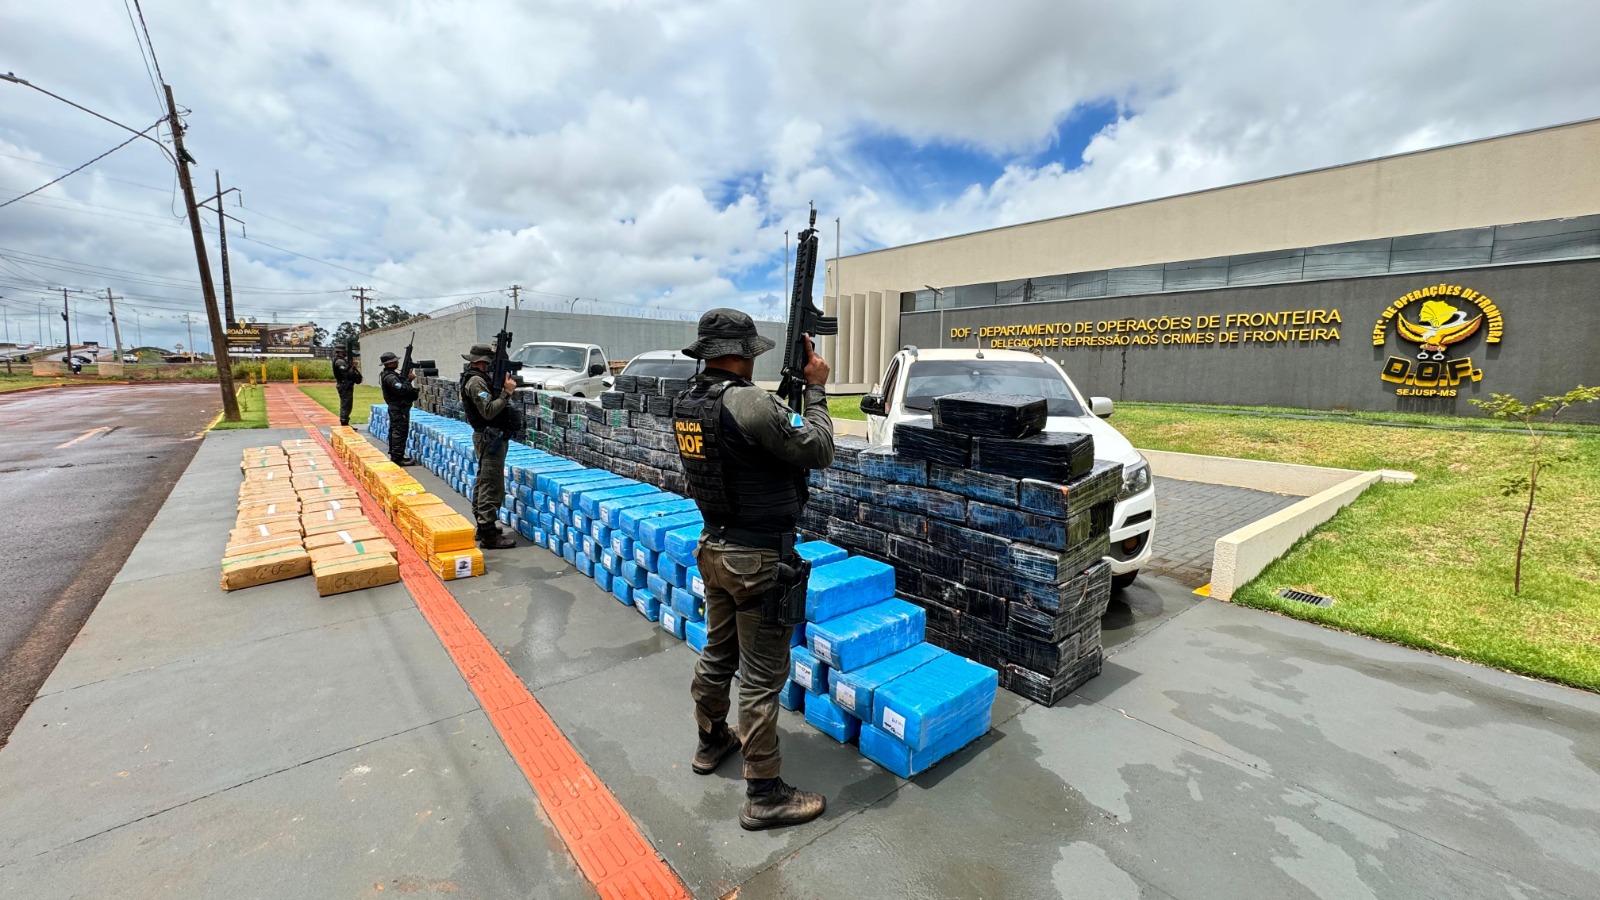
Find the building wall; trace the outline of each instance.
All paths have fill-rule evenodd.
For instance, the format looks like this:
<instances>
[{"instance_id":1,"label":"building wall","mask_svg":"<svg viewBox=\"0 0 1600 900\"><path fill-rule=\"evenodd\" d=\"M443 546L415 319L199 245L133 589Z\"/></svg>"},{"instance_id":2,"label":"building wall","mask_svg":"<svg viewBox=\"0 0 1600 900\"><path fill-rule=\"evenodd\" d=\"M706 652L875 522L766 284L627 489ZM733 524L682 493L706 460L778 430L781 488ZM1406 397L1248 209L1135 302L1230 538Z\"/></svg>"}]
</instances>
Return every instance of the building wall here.
<instances>
[{"instance_id":1,"label":"building wall","mask_svg":"<svg viewBox=\"0 0 1600 900\"><path fill-rule=\"evenodd\" d=\"M1597 120L1380 159L866 253L827 262L825 294L912 291L929 284L937 287L1240 254L1252 252L1585 215L1600 211L1600 124Z\"/></svg>"},{"instance_id":2,"label":"building wall","mask_svg":"<svg viewBox=\"0 0 1600 900\"><path fill-rule=\"evenodd\" d=\"M1467 400L1497 392L1528 399L1600 382L1600 353L1594 352L1600 324L1600 259L1069 301L907 313L900 319L900 343L928 347L988 347L1013 342L1041 342L1040 351L1061 363L1084 393L1121 400L1281 406L1320 409L1396 410L1477 415ZM1400 340L1391 321L1384 330L1384 346L1374 346L1374 328L1387 308L1411 292L1442 284L1464 286L1487 296L1504 317L1503 340L1490 344L1488 327L1446 351L1447 358L1469 357L1483 377L1462 383L1453 398L1403 397L1379 375L1391 357L1415 364L1419 345ZM1313 333L1311 340L1261 341L1242 337L1238 343L1174 344L1165 335L1244 333L1279 329L1228 323L1228 315L1336 309L1340 322L1306 327L1338 330L1337 340ZM1061 346L1064 336L1155 340L1108 347ZM981 328L999 326L1040 326L1031 333L983 334ZM1600 422L1600 408L1576 407L1570 421ZM1457 295L1438 298L1473 315L1481 311ZM1423 298L1407 303L1402 314L1416 322ZM1218 327L1201 327L1200 316L1223 316Z\"/></svg>"},{"instance_id":3,"label":"building wall","mask_svg":"<svg viewBox=\"0 0 1600 900\"><path fill-rule=\"evenodd\" d=\"M531 341L549 341L595 343L603 347L613 361L622 361L649 350L681 350L695 340L696 322L678 321L512 309L507 327L511 331L513 349ZM507 316L504 308L479 307L371 333L362 337L363 370L372 378L378 370L378 357L387 350L401 356L414 331L413 358L437 360L442 375L457 375L463 363L460 356L475 343L492 343ZM756 380L776 380L781 366L780 350L776 349L757 359ZM784 337L784 323L757 322L757 331L781 344Z\"/></svg>"}]
</instances>

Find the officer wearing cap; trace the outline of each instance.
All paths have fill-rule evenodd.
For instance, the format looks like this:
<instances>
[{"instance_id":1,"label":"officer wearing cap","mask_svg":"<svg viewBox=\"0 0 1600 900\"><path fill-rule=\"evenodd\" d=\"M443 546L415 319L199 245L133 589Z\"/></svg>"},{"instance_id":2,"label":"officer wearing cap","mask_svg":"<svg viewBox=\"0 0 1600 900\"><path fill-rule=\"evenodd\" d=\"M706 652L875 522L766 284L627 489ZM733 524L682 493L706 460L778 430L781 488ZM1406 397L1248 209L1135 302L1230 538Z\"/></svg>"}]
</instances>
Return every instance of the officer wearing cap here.
<instances>
[{"instance_id":1,"label":"officer wearing cap","mask_svg":"<svg viewBox=\"0 0 1600 900\"><path fill-rule=\"evenodd\" d=\"M353 404L354 387L363 382L363 376L348 356L347 347L342 346L335 348L335 356L332 365L337 395L339 399L339 418L341 426L348 426Z\"/></svg>"},{"instance_id":2,"label":"officer wearing cap","mask_svg":"<svg viewBox=\"0 0 1600 900\"><path fill-rule=\"evenodd\" d=\"M504 549L516 546L515 535L500 528L497 514L505 498L504 469L508 442L521 425L518 410L510 403L517 384L508 374L500 385L490 385L488 371L494 356L494 347L489 344L475 344L463 358L468 364L463 371L460 388L466 418L474 430L473 442L478 464L473 494L477 544L484 549Z\"/></svg>"},{"instance_id":3,"label":"officer wearing cap","mask_svg":"<svg viewBox=\"0 0 1600 900\"><path fill-rule=\"evenodd\" d=\"M815 819L825 809L822 795L789 787L781 778L777 727L778 695L788 676L792 629L771 606L792 590L796 524L807 498L807 471L830 466L835 449L824 385L830 373L828 364L812 351L804 368L804 415L797 414L751 382L755 357L771 349L775 342L758 334L750 316L734 309L712 309L699 319L698 340L683 352L705 365L674 405L674 426L690 495L701 510L705 524L696 555L706 594L707 644L697 664L691 689L700 739L691 765L696 774L709 774L736 751L742 751L747 790L739 821L748 830L794 825ZM728 728L730 683L740 669L738 734Z\"/></svg>"},{"instance_id":4,"label":"officer wearing cap","mask_svg":"<svg viewBox=\"0 0 1600 900\"><path fill-rule=\"evenodd\" d=\"M420 393L411 383L415 377L415 371L402 378L398 368L400 359L393 352L385 352L379 357L382 365L381 386L384 399L388 407L389 429L388 441L390 459L399 466L413 466L415 462L406 456L406 447L411 407Z\"/></svg>"}]
</instances>

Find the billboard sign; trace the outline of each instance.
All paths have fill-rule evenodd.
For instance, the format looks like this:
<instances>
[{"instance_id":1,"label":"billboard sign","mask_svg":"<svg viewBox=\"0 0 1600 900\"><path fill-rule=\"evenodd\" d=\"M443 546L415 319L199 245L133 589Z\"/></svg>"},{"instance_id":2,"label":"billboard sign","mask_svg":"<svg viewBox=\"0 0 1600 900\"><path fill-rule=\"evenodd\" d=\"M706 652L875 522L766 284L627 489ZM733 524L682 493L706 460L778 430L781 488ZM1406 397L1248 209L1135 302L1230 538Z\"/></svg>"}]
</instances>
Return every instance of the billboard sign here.
<instances>
[{"instance_id":1,"label":"billboard sign","mask_svg":"<svg viewBox=\"0 0 1600 900\"><path fill-rule=\"evenodd\" d=\"M227 331L229 353L233 356L256 357L298 357L309 358L313 356L313 338L316 328L314 324L239 323Z\"/></svg>"}]
</instances>

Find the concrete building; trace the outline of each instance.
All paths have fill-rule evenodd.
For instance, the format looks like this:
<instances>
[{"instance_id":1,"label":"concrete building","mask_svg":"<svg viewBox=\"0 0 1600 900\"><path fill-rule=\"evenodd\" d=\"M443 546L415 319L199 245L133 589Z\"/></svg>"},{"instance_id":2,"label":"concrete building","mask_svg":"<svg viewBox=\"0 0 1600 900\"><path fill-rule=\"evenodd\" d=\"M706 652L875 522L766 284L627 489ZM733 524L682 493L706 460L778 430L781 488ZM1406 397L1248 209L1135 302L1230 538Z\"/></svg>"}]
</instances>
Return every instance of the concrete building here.
<instances>
[{"instance_id":1,"label":"concrete building","mask_svg":"<svg viewBox=\"0 0 1600 900\"><path fill-rule=\"evenodd\" d=\"M512 334L512 351L524 343L542 341L594 343L602 346L612 361L624 361L649 350L680 350L695 341L696 319L668 319L590 314L534 309L511 309L507 328ZM413 358L437 360L442 375L453 376L462 371L461 355L475 343L492 343L506 321L507 307L464 305L426 319L367 332L361 337L363 369L371 380L376 376L379 355L387 351L401 356L408 341L414 340ZM756 379L777 381L781 358L777 349L757 359ZM784 337L784 323L756 322L758 331L781 344Z\"/></svg>"},{"instance_id":2,"label":"concrete building","mask_svg":"<svg viewBox=\"0 0 1600 900\"><path fill-rule=\"evenodd\" d=\"M824 306L841 317L841 337L825 344L842 391L868 389L898 346L1032 347L1062 362L1086 392L1120 399L1475 414L1467 399L1502 391L1525 398L1600 381L1600 153L1600 119L1586 121L848 256L828 262ZM1575 418L1600 419L1600 410L1588 409Z\"/></svg>"}]
</instances>

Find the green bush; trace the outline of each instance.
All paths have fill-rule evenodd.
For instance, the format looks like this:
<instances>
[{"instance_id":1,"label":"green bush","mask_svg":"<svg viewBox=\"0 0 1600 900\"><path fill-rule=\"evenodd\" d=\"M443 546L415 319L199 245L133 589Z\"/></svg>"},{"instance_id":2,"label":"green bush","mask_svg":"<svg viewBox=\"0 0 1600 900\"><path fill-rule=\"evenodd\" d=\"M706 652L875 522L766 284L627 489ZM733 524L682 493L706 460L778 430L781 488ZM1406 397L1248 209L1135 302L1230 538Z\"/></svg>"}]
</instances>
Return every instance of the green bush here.
<instances>
[{"instance_id":1,"label":"green bush","mask_svg":"<svg viewBox=\"0 0 1600 900\"><path fill-rule=\"evenodd\" d=\"M265 359L267 381L291 381L294 369L298 368L299 378L303 381L331 381L333 377L331 361L319 359L280 359ZM233 364L233 377L239 380L247 380L252 373L260 381L263 362L258 360L238 361Z\"/></svg>"}]
</instances>

